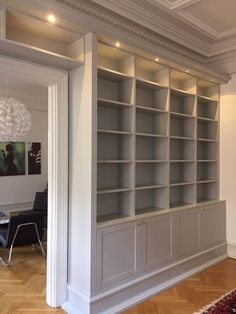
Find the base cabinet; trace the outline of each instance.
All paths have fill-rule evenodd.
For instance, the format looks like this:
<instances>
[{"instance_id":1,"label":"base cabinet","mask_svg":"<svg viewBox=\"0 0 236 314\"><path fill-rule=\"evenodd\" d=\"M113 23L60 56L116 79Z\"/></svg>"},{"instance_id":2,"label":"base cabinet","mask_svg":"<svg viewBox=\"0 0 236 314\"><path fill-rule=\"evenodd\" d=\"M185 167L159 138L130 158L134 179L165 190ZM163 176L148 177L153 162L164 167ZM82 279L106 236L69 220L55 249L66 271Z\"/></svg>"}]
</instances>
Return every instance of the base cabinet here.
<instances>
[{"instance_id":1,"label":"base cabinet","mask_svg":"<svg viewBox=\"0 0 236 314\"><path fill-rule=\"evenodd\" d=\"M159 266L171 260L172 256L172 248L171 244L172 242L171 233L172 225L171 216L170 214L142 220L136 223L136 232L137 236L136 247L137 257L136 255L137 267L137 271L138 273L157 268Z\"/></svg>"},{"instance_id":2,"label":"base cabinet","mask_svg":"<svg viewBox=\"0 0 236 314\"><path fill-rule=\"evenodd\" d=\"M150 271L160 269L165 265L169 265L186 257L197 254L225 242L226 234L226 217L225 202L219 202L210 205L180 210L170 213L137 220L132 222L119 224L111 226L98 228L97 233L97 290L99 290L125 281L130 280Z\"/></svg>"},{"instance_id":3,"label":"base cabinet","mask_svg":"<svg viewBox=\"0 0 236 314\"><path fill-rule=\"evenodd\" d=\"M188 209L174 213L173 216L173 256L176 258L184 257L200 251L211 247L225 241L226 237L226 211L224 202L220 202L215 204L199 207L192 209Z\"/></svg>"},{"instance_id":4,"label":"base cabinet","mask_svg":"<svg viewBox=\"0 0 236 314\"><path fill-rule=\"evenodd\" d=\"M176 258L183 257L192 254L197 251L200 247L199 240L200 229L199 228L199 208L195 209L189 209L177 212L173 214L173 256Z\"/></svg>"},{"instance_id":5,"label":"base cabinet","mask_svg":"<svg viewBox=\"0 0 236 314\"><path fill-rule=\"evenodd\" d=\"M226 237L226 212L225 203L222 202L217 204L206 206L208 207L201 207L200 210L200 247L202 248L206 248L212 245L214 245L223 241L225 241Z\"/></svg>"},{"instance_id":6,"label":"base cabinet","mask_svg":"<svg viewBox=\"0 0 236 314\"><path fill-rule=\"evenodd\" d=\"M125 224L103 228L98 230L97 233L97 288L101 289L127 279L135 275L136 269L136 262L135 239L135 223L123 223Z\"/></svg>"}]
</instances>

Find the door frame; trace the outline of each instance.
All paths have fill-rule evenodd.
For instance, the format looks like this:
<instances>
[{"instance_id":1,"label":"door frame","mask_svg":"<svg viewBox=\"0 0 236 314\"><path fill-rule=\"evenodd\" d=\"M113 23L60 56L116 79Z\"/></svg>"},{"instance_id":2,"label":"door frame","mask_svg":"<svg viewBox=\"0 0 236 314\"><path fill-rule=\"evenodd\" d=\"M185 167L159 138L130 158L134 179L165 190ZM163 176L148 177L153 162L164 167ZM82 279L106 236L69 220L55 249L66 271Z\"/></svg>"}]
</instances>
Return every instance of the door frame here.
<instances>
[{"instance_id":1,"label":"door frame","mask_svg":"<svg viewBox=\"0 0 236 314\"><path fill-rule=\"evenodd\" d=\"M48 89L48 216L47 239L47 258L46 289L46 301L49 306L54 307L59 307L66 301L67 289L67 247L68 243L67 239L68 219L68 73L63 71L53 69L0 55L0 74L4 77L28 80L32 82L46 86Z\"/></svg>"}]
</instances>

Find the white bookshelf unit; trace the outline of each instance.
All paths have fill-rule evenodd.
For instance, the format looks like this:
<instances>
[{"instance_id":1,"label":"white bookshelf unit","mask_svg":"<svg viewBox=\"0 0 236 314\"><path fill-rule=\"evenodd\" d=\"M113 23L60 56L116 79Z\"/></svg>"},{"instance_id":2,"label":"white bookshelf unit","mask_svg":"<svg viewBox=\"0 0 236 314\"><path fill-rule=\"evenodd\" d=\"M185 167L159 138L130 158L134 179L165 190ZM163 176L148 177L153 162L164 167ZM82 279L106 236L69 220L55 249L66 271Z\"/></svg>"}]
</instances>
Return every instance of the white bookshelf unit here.
<instances>
[{"instance_id":1,"label":"white bookshelf unit","mask_svg":"<svg viewBox=\"0 0 236 314\"><path fill-rule=\"evenodd\" d=\"M167 288L170 282L174 283L224 257L226 253L225 212L225 202L219 199L219 90L218 85L199 72L194 75L191 69L181 71L181 66L172 67L149 58L145 52L136 55L136 51L131 48L124 51L125 46L118 48L98 41L97 35L91 33L85 36L85 60L84 69L79 69L70 74L70 80L76 92L81 83L81 90L76 94L71 93L71 127L74 137L70 147L73 160L71 167L71 221L75 238L75 250L71 249L71 261L78 251L81 257L72 265L77 282L68 292L71 302L84 313L116 313L121 312L132 304L160 291L160 287Z\"/></svg>"},{"instance_id":2,"label":"white bookshelf unit","mask_svg":"<svg viewBox=\"0 0 236 314\"><path fill-rule=\"evenodd\" d=\"M210 82L192 76L188 73L181 72L152 61L132 55L119 49L98 42L97 49L97 107L97 178L98 182L97 191L97 222L103 222L114 219L176 208L182 206L197 204L199 202L218 199L218 86Z\"/></svg>"}]
</instances>

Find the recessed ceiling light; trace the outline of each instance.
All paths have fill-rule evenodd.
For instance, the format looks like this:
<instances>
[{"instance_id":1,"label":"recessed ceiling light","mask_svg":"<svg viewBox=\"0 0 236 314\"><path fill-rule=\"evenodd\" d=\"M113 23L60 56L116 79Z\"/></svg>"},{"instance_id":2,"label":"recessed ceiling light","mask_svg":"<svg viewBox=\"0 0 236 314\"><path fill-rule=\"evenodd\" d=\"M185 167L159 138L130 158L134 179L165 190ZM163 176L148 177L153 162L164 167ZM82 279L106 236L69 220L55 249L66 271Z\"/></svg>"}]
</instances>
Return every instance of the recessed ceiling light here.
<instances>
[{"instance_id":1,"label":"recessed ceiling light","mask_svg":"<svg viewBox=\"0 0 236 314\"><path fill-rule=\"evenodd\" d=\"M157 63L159 60L159 58L157 56L155 60Z\"/></svg>"},{"instance_id":2,"label":"recessed ceiling light","mask_svg":"<svg viewBox=\"0 0 236 314\"><path fill-rule=\"evenodd\" d=\"M115 46L118 48L120 47L120 42L116 42Z\"/></svg>"},{"instance_id":3,"label":"recessed ceiling light","mask_svg":"<svg viewBox=\"0 0 236 314\"><path fill-rule=\"evenodd\" d=\"M49 14L47 18L49 23L54 24L56 20L54 15L53 14Z\"/></svg>"},{"instance_id":4,"label":"recessed ceiling light","mask_svg":"<svg viewBox=\"0 0 236 314\"><path fill-rule=\"evenodd\" d=\"M186 73L190 72L188 71L190 70L186 69Z\"/></svg>"}]
</instances>

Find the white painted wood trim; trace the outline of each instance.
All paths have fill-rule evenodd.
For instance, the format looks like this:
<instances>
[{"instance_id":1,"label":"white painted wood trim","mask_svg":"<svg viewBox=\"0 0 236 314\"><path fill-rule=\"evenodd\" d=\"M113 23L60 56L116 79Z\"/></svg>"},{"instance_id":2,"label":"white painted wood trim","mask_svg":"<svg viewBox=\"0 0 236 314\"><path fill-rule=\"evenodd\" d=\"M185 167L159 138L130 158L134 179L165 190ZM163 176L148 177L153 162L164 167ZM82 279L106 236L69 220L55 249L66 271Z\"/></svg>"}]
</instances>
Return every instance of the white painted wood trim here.
<instances>
[{"instance_id":1,"label":"white painted wood trim","mask_svg":"<svg viewBox=\"0 0 236 314\"><path fill-rule=\"evenodd\" d=\"M67 104L68 100L68 78L66 74L65 77L49 88L49 122L48 145L49 158L48 159L48 190L50 196L48 202L49 211L48 212L48 230L47 267L47 303L53 307L58 307L65 301L66 297L67 271L67 236L68 202L68 108Z\"/></svg>"},{"instance_id":2,"label":"white painted wood trim","mask_svg":"<svg viewBox=\"0 0 236 314\"><path fill-rule=\"evenodd\" d=\"M67 233L68 199L68 74L64 72L2 56L0 56L0 74L4 77L28 80L49 87L49 119L48 140L49 146L48 169L48 238L47 243L48 247L47 266L47 280L46 299L48 304L52 307L58 307L65 301L67 288Z\"/></svg>"},{"instance_id":3,"label":"white painted wood trim","mask_svg":"<svg viewBox=\"0 0 236 314\"><path fill-rule=\"evenodd\" d=\"M134 305L158 293L199 272L223 260L229 256L227 254L223 253L225 244L221 244L210 249L206 250L187 258L153 272L152 274L145 275L145 274L134 280L123 283L111 289L103 291L90 298L80 290L68 284L68 300L64 303L62 307L67 313L74 314L111 314L120 313ZM168 273L173 274L174 270L176 271L176 276L170 275L170 278L158 283L158 275L166 274L164 276L168 278ZM124 297L124 294L129 296L125 300L118 295L120 292ZM102 304L103 310L99 307L97 307L98 304ZM214 254L215 258L211 259ZM222 250L221 254L218 253ZM192 265L196 265L193 268Z\"/></svg>"}]
</instances>

